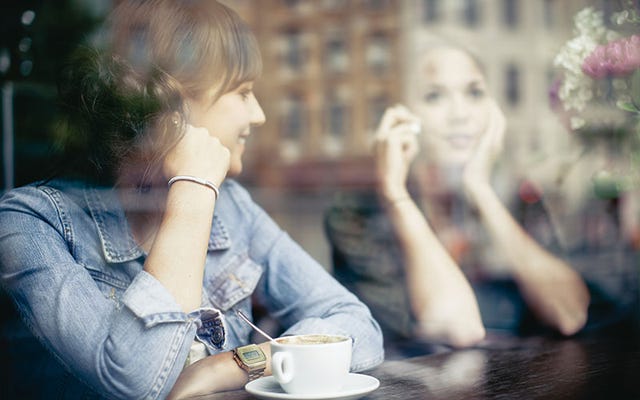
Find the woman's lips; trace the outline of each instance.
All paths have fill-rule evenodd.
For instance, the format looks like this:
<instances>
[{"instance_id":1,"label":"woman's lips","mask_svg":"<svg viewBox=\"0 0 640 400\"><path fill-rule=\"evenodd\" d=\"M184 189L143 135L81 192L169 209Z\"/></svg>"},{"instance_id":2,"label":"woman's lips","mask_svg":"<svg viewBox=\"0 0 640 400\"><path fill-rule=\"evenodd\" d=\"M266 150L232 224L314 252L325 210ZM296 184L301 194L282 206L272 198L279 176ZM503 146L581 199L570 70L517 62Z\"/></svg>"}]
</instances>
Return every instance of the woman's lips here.
<instances>
[{"instance_id":1,"label":"woman's lips","mask_svg":"<svg viewBox=\"0 0 640 400\"><path fill-rule=\"evenodd\" d=\"M250 135L248 132L247 134L243 134L239 136L237 141L241 144L245 144L246 141Z\"/></svg>"},{"instance_id":2,"label":"woman's lips","mask_svg":"<svg viewBox=\"0 0 640 400\"><path fill-rule=\"evenodd\" d=\"M473 145L475 141L475 137L473 135L459 134L453 134L445 137L446 142L450 143L450 146L456 149L460 149L460 150L469 148Z\"/></svg>"}]
</instances>

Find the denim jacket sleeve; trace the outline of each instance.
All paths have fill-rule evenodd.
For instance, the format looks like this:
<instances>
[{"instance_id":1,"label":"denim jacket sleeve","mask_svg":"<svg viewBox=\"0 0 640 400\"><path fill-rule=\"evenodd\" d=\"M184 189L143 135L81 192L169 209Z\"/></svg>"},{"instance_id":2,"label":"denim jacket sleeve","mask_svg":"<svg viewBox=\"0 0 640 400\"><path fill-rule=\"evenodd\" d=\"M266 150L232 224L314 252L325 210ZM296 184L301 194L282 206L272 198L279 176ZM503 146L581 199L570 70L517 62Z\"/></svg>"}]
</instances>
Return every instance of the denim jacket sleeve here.
<instances>
[{"instance_id":1,"label":"denim jacket sleeve","mask_svg":"<svg viewBox=\"0 0 640 400\"><path fill-rule=\"evenodd\" d=\"M61 199L60 192L34 187L26 187L8 193L0 204L0 280L6 290L12 297L25 322L40 340L69 370L99 393L111 398L165 398L180 372L199 323L198 311L188 315L184 313L163 286L152 276L142 271L136 274L131 281L122 286L122 293L117 300L104 295L90 269L75 257L76 247L85 232L78 232L71 221L78 211ZM118 282L111 282L116 288Z\"/></svg>"},{"instance_id":2,"label":"denim jacket sleeve","mask_svg":"<svg viewBox=\"0 0 640 400\"><path fill-rule=\"evenodd\" d=\"M260 207L253 203L245 191L238 186L233 192L235 202L241 205L253 219L250 242L250 257L265 267L265 273L256 290L256 294L282 326L286 328L285 335L308 333L331 333L351 336L354 344L351 370L358 371L369 369L382 362L384 355L381 332L378 324L372 317L368 308L340 284L320 265L280 228Z\"/></svg>"}]
</instances>

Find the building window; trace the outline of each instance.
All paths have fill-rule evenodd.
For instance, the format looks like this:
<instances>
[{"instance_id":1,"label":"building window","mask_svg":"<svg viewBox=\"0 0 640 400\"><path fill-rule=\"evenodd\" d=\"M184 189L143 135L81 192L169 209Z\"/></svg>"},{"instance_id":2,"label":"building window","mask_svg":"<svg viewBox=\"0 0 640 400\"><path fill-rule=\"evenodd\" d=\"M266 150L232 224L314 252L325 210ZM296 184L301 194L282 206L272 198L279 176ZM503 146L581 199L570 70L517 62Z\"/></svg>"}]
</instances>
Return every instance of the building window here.
<instances>
[{"instance_id":1,"label":"building window","mask_svg":"<svg viewBox=\"0 0 640 400\"><path fill-rule=\"evenodd\" d=\"M503 0L503 17L505 25L510 28L514 28L518 26L519 22L519 7L520 5L519 0Z\"/></svg>"},{"instance_id":2,"label":"building window","mask_svg":"<svg viewBox=\"0 0 640 400\"><path fill-rule=\"evenodd\" d=\"M306 125L306 115L304 103L304 99L300 94L292 93L285 98L282 107L282 114L283 118L282 123L282 133L284 138L294 140L299 140Z\"/></svg>"},{"instance_id":3,"label":"building window","mask_svg":"<svg viewBox=\"0 0 640 400\"><path fill-rule=\"evenodd\" d=\"M465 0L463 12L464 12L463 18L465 23L470 27L474 27L478 26L480 14L479 16L480 8L479 10L478 0Z\"/></svg>"},{"instance_id":4,"label":"building window","mask_svg":"<svg viewBox=\"0 0 640 400\"><path fill-rule=\"evenodd\" d=\"M347 0L323 0L323 8L328 11L340 11L346 9L347 5Z\"/></svg>"},{"instance_id":5,"label":"building window","mask_svg":"<svg viewBox=\"0 0 640 400\"><path fill-rule=\"evenodd\" d=\"M304 64L304 51L302 35L299 31L295 29L290 30L285 32L286 42L286 63L292 70L297 71L301 70Z\"/></svg>"},{"instance_id":6,"label":"building window","mask_svg":"<svg viewBox=\"0 0 640 400\"><path fill-rule=\"evenodd\" d=\"M388 0L363 0L363 5L366 10L374 12L378 12L383 11L386 9L390 8L390 1Z\"/></svg>"},{"instance_id":7,"label":"building window","mask_svg":"<svg viewBox=\"0 0 640 400\"><path fill-rule=\"evenodd\" d=\"M550 88L554 88L554 85L558 84L556 82L558 79L556 68L552 65L548 65L546 68L545 77L546 75L546 87Z\"/></svg>"},{"instance_id":8,"label":"building window","mask_svg":"<svg viewBox=\"0 0 640 400\"><path fill-rule=\"evenodd\" d=\"M337 29L331 31L327 34L325 54L325 64L328 70L332 73L340 74L348 71L349 67L349 54L346 33L343 31Z\"/></svg>"},{"instance_id":9,"label":"building window","mask_svg":"<svg viewBox=\"0 0 640 400\"><path fill-rule=\"evenodd\" d=\"M327 125L328 133L333 136L341 138L345 137L347 132L347 128L349 124L349 115L348 106L346 103L344 96L337 95L333 93L331 93L326 96L327 102L326 111Z\"/></svg>"},{"instance_id":10,"label":"building window","mask_svg":"<svg viewBox=\"0 0 640 400\"><path fill-rule=\"evenodd\" d=\"M422 0L422 22L426 24L427 23L432 23L437 21L440 17L440 2L437 0Z\"/></svg>"},{"instance_id":11,"label":"building window","mask_svg":"<svg viewBox=\"0 0 640 400\"><path fill-rule=\"evenodd\" d=\"M506 94L505 92L506 98L510 105L515 106L520 102L521 95L520 90L520 71L517 65L513 64L509 64L506 69Z\"/></svg>"},{"instance_id":12,"label":"building window","mask_svg":"<svg viewBox=\"0 0 640 400\"><path fill-rule=\"evenodd\" d=\"M300 7L302 2L301 0L283 0L284 6L289 9L294 10Z\"/></svg>"},{"instance_id":13,"label":"building window","mask_svg":"<svg viewBox=\"0 0 640 400\"><path fill-rule=\"evenodd\" d=\"M390 104L390 100L388 96L383 94L374 97L369 100L368 111L368 128L373 132L377 127L386 109Z\"/></svg>"},{"instance_id":14,"label":"building window","mask_svg":"<svg viewBox=\"0 0 640 400\"><path fill-rule=\"evenodd\" d=\"M554 0L544 0L543 7L543 20L545 27L550 28L554 27L554 12L553 8Z\"/></svg>"},{"instance_id":15,"label":"building window","mask_svg":"<svg viewBox=\"0 0 640 400\"><path fill-rule=\"evenodd\" d=\"M390 69L391 57L391 44L388 35L383 32L374 32L369 36L366 51L366 62L369 70L376 74L381 74Z\"/></svg>"}]
</instances>

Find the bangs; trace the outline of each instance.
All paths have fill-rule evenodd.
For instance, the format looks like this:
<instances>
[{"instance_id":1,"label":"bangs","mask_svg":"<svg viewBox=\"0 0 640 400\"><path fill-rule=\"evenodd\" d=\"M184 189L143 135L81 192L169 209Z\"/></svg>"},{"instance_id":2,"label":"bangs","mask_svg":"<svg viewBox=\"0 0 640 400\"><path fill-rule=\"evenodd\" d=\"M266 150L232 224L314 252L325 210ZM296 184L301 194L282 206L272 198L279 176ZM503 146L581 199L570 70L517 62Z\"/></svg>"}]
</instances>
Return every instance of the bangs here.
<instances>
[{"instance_id":1,"label":"bangs","mask_svg":"<svg viewBox=\"0 0 640 400\"><path fill-rule=\"evenodd\" d=\"M245 27L242 32L237 32L234 36L233 44L228 50L228 54L226 58L229 61L228 70L230 74L226 87L227 91L235 88L244 82L256 80L262 74L262 61L260 51L254 35Z\"/></svg>"},{"instance_id":2,"label":"bangs","mask_svg":"<svg viewBox=\"0 0 640 400\"><path fill-rule=\"evenodd\" d=\"M217 81L217 89L214 95L214 100L223 94L235 89L244 82L253 81L260 77L263 68L261 55L256 38L244 21L239 18L234 12L223 6L225 10L223 21L219 20L217 36L219 41L221 51L216 58L221 68L213 68L219 73L215 76L211 76L212 81ZM219 71L223 71L222 76Z\"/></svg>"},{"instance_id":3,"label":"bangs","mask_svg":"<svg viewBox=\"0 0 640 400\"><path fill-rule=\"evenodd\" d=\"M262 59L256 38L246 23L232 9L214 0L192 1L157 0L142 2L139 8L122 13L116 21L116 35L125 32L124 53L127 59L133 61L142 60L136 67L142 70L154 65L174 78L180 83L189 97L216 100L223 94L234 89L244 82L258 79L262 72Z\"/></svg>"}]
</instances>

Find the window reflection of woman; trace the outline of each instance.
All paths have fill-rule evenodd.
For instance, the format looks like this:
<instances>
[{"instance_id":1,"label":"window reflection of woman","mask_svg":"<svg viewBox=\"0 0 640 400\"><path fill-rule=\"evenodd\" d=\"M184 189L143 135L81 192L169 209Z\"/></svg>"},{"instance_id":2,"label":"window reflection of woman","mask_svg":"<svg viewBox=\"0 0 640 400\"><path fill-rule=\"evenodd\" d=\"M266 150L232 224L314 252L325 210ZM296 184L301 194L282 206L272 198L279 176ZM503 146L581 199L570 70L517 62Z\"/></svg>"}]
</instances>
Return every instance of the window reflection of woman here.
<instances>
[{"instance_id":1,"label":"window reflection of woman","mask_svg":"<svg viewBox=\"0 0 640 400\"><path fill-rule=\"evenodd\" d=\"M475 282L498 277L512 279L526 305L538 321L564 335L573 335L585 325L590 295L583 280L571 267L543 247L521 226L498 195L492 181L496 162L502 153L505 131L505 118L497 103L489 93L485 75L480 64L469 52L448 44L438 44L421 53L416 66L416 80L412 81L408 106L396 105L386 111L379 125L374 146L378 196L401 261L401 272L388 275L402 276L406 293L406 305L410 311L410 328L403 332L421 340L459 346L473 345L484 338L486 325L482 321L493 314L500 314L500 309L484 309L474 293ZM338 224L333 224L337 215L330 212L327 221L328 232L335 248L337 274L351 262L358 265L358 273L375 275L375 271L367 271L366 262L353 257L352 249L340 245L340 239L348 235L353 238L354 231L342 231ZM384 304L371 305L383 326L398 333L403 322L397 319L402 301L399 295L394 310L375 311L376 306L385 308ZM361 283L362 298L367 302L366 284ZM414 134L415 123L421 124L421 135ZM388 263L399 264L391 256Z\"/></svg>"}]
</instances>

